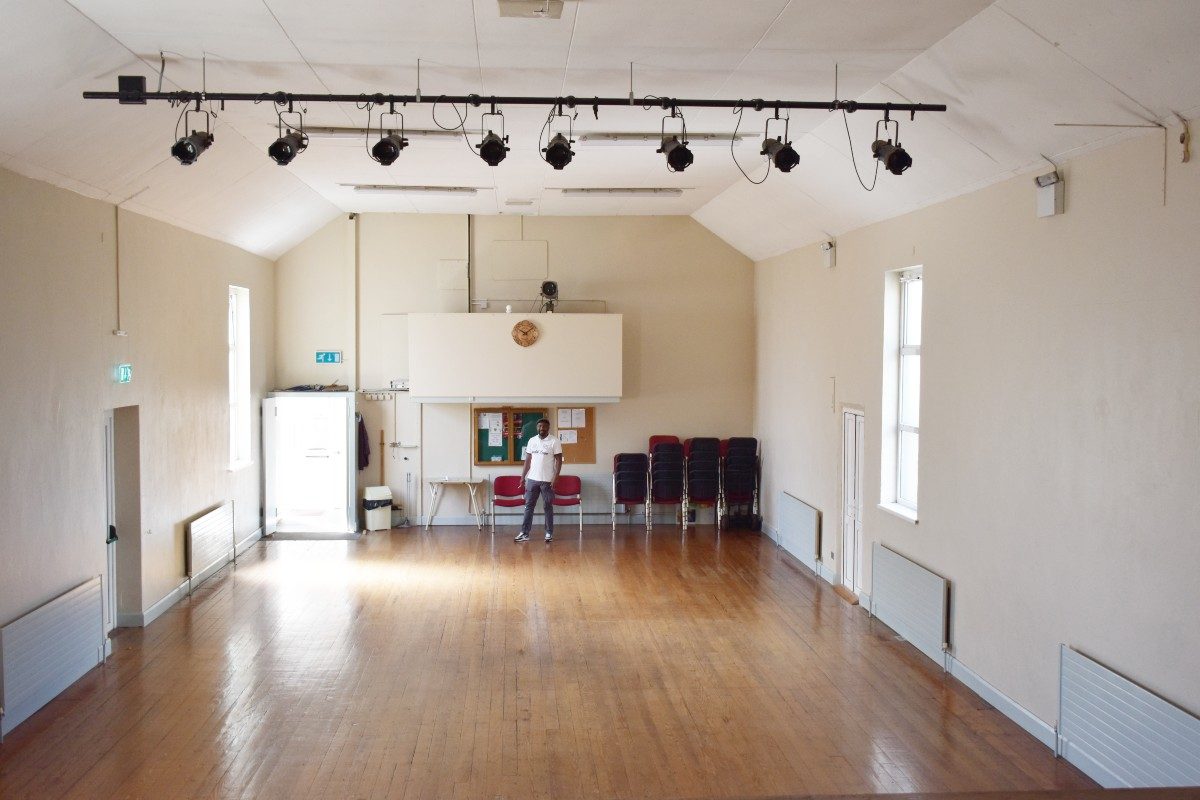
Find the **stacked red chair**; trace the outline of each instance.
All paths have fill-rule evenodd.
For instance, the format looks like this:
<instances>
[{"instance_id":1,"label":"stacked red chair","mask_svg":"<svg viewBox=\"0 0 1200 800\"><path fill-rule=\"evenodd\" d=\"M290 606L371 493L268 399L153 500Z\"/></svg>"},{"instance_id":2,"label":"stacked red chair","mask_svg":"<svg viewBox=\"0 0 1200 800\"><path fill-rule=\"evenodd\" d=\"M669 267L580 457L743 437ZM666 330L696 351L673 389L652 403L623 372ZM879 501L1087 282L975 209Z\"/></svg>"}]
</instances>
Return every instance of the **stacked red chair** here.
<instances>
[{"instance_id":1,"label":"stacked red chair","mask_svg":"<svg viewBox=\"0 0 1200 800\"><path fill-rule=\"evenodd\" d=\"M760 465L757 439L750 437L734 437L722 443L724 454L721 467L723 499L727 527L739 527L757 530L762 526L759 514L759 487Z\"/></svg>"},{"instance_id":2,"label":"stacked red chair","mask_svg":"<svg viewBox=\"0 0 1200 800\"><path fill-rule=\"evenodd\" d=\"M719 529L721 522L721 471L720 444L717 438L702 438L698 437L687 440L684 444L685 466L685 505L689 508L712 507L715 511L716 523ZM686 531L689 519L685 513L683 523Z\"/></svg>"},{"instance_id":3,"label":"stacked red chair","mask_svg":"<svg viewBox=\"0 0 1200 800\"><path fill-rule=\"evenodd\" d=\"M686 492L685 460L682 446L677 437L652 436L650 442L650 495L647 511L648 527L653 528L651 519L654 505L676 505L684 508Z\"/></svg>"}]
</instances>

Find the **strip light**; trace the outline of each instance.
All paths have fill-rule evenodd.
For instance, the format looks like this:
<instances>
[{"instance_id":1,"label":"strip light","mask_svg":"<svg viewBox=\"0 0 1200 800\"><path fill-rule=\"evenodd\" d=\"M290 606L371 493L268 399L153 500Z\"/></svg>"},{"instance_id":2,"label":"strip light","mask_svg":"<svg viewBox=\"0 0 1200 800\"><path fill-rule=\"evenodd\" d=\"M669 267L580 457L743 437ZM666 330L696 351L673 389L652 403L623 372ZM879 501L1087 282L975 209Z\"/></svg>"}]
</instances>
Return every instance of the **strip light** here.
<instances>
[{"instance_id":1,"label":"strip light","mask_svg":"<svg viewBox=\"0 0 1200 800\"><path fill-rule=\"evenodd\" d=\"M684 190L680 188L651 188L628 187L624 188L563 188L559 190L565 197L611 197L668 198L681 196Z\"/></svg>"},{"instance_id":2,"label":"strip light","mask_svg":"<svg viewBox=\"0 0 1200 800\"><path fill-rule=\"evenodd\" d=\"M580 144L595 146L646 146L659 147L662 143L662 134L657 132L651 133L602 132L581 134L578 140ZM694 133L689 130L687 137L689 146L729 146L731 141L736 144L751 137L745 134L713 133Z\"/></svg>"},{"instance_id":3,"label":"strip light","mask_svg":"<svg viewBox=\"0 0 1200 800\"><path fill-rule=\"evenodd\" d=\"M356 193L371 194L408 194L430 196L452 196L456 197L477 195L478 189L474 187L450 186L411 186L380 184L339 184L344 187L353 189Z\"/></svg>"}]
</instances>

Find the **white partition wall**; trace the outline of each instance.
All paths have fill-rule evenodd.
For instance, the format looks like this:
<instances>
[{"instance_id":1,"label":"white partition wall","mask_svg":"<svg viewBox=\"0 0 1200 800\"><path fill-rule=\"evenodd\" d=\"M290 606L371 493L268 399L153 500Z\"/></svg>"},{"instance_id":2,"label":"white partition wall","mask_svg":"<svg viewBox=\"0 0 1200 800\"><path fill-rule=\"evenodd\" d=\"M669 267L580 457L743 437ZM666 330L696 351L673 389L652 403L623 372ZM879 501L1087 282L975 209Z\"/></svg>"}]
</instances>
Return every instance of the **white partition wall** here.
<instances>
[{"instance_id":1,"label":"white partition wall","mask_svg":"<svg viewBox=\"0 0 1200 800\"><path fill-rule=\"evenodd\" d=\"M622 316L617 314L409 314L410 396L423 402L479 402L532 399L572 399L594 403L616 402L622 395ZM532 322L537 328L537 341L526 348L515 342L512 333L514 326L524 321Z\"/></svg>"}]
</instances>

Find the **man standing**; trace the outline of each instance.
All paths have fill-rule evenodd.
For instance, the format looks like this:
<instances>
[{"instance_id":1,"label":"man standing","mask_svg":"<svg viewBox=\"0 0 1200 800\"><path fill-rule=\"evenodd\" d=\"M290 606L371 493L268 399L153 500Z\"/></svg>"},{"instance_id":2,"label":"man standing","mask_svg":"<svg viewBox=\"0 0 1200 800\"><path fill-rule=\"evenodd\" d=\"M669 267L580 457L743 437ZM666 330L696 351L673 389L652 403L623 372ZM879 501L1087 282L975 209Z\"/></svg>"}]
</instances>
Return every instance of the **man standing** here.
<instances>
[{"instance_id":1,"label":"man standing","mask_svg":"<svg viewBox=\"0 0 1200 800\"><path fill-rule=\"evenodd\" d=\"M545 520L545 542L553 541L553 503L554 497L553 484L559 474L563 460L561 444L558 438L549 434L550 422L544 418L537 422L537 435L529 440L524 450L524 465L521 478L524 489L525 503L523 520L519 534L515 538L516 542L528 541L535 509L539 494L542 498Z\"/></svg>"}]
</instances>

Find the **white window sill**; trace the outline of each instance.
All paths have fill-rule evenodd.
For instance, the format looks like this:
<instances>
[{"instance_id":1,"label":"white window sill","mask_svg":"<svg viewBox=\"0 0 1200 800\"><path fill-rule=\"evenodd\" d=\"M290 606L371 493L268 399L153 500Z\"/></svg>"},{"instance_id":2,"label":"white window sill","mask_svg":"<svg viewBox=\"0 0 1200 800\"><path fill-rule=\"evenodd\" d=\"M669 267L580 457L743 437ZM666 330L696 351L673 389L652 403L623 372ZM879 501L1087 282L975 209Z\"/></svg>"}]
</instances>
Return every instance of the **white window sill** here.
<instances>
[{"instance_id":1,"label":"white window sill","mask_svg":"<svg viewBox=\"0 0 1200 800\"><path fill-rule=\"evenodd\" d=\"M254 463L251 459L250 461L242 461L229 464L227 471L230 472L237 472L250 467L254 465Z\"/></svg>"},{"instance_id":2,"label":"white window sill","mask_svg":"<svg viewBox=\"0 0 1200 800\"><path fill-rule=\"evenodd\" d=\"M918 524L918 517L916 511L900 504L892 503L879 503L878 508L888 513L914 525Z\"/></svg>"}]
</instances>

